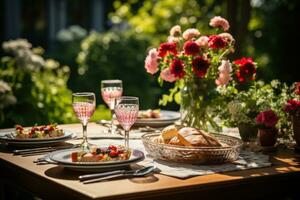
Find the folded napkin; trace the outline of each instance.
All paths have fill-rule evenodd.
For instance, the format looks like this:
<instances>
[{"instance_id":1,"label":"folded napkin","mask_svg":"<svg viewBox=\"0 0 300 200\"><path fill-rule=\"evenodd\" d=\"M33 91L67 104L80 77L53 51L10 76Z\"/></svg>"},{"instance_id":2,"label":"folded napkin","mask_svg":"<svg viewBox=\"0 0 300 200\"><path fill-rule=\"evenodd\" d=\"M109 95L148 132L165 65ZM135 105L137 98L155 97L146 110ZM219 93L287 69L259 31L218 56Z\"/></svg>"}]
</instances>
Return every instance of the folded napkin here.
<instances>
[{"instance_id":1,"label":"folded napkin","mask_svg":"<svg viewBox=\"0 0 300 200\"><path fill-rule=\"evenodd\" d=\"M217 165L199 165L183 164L165 161L158 160L154 160L150 157L146 156L148 157L143 161L143 164L156 166L157 168L161 170L160 174L162 174L179 178L187 178L195 176L205 175L224 172L242 170L266 167L272 165L269 161L269 156L248 151L242 151L238 160L233 163L228 163Z\"/></svg>"}]
</instances>

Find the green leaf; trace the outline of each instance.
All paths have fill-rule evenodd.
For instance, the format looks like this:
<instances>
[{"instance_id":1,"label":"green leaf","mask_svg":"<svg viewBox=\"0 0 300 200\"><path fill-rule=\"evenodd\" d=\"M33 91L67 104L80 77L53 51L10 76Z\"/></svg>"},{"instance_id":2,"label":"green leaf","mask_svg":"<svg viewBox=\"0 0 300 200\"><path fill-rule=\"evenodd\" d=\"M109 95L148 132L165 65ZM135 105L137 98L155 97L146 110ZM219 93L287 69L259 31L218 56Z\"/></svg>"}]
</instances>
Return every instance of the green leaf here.
<instances>
[{"instance_id":1,"label":"green leaf","mask_svg":"<svg viewBox=\"0 0 300 200\"><path fill-rule=\"evenodd\" d=\"M178 92L174 95L174 99L177 104L180 104L181 102L181 92L180 91Z\"/></svg>"}]
</instances>

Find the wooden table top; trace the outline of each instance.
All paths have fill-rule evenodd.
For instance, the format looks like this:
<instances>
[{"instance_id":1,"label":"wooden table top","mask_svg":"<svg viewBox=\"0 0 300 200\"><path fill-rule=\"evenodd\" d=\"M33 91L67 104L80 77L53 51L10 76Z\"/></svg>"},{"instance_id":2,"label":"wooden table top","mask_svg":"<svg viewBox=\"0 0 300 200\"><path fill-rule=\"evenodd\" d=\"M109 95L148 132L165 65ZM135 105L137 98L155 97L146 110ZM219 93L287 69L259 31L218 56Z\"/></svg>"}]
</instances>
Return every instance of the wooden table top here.
<instances>
[{"instance_id":1,"label":"wooden table top","mask_svg":"<svg viewBox=\"0 0 300 200\"><path fill-rule=\"evenodd\" d=\"M8 152L0 152L0 164L2 171L0 175L7 180L13 180L13 182L22 184L21 186L26 187L42 196L47 192L51 191L50 197L56 197L63 194L67 197L73 198L77 197L83 199L122 199L126 198L131 199L133 198L142 199L158 197L171 197L172 195L177 198L181 194L192 192L209 190L210 189L236 185L237 186L246 183L255 183L264 180L274 181L278 178L285 177L281 175L291 175L299 178L300 166L299 160L299 155L295 154L292 150L281 150L271 155L272 166L264 168L246 170L212 174L212 175L199 176L186 179L180 179L163 175L157 174L147 177L127 179L115 180L84 185L78 181L77 176L83 173L67 170L52 164L42 165L37 165L32 162L42 155L28 156L24 157L20 156L15 156ZM61 127L80 133L81 131L81 124L72 124L70 125L64 125ZM89 131L100 131L104 128L92 122L88 127ZM35 183L30 182L35 180Z\"/></svg>"}]
</instances>

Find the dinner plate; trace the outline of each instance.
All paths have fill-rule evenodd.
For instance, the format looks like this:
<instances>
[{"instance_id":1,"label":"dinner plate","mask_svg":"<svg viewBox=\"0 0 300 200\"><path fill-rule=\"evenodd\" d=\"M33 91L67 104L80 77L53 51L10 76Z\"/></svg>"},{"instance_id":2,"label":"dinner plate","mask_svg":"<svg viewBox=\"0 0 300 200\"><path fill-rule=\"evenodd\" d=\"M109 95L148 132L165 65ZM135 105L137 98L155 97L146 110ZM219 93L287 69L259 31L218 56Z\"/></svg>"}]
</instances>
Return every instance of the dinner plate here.
<instances>
[{"instance_id":1,"label":"dinner plate","mask_svg":"<svg viewBox=\"0 0 300 200\"><path fill-rule=\"evenodd\" d=\"M49 154L47 156L46 160L53 164L54 164L67 168L79 170L102 170L114 168L122 168L141 161L144 160L144 153L138 150L132 148L132 152L130 158L127 160L108 161L102 162L72 162L71 157L71 153L73 152L80 151L79 147L78 149L71 149L56 151Z\"/></svg>"},{"instance_id":2,"label":"dinner plate","mask_svg":"<svg viewBox=\"0 0 300 200\"><path fill-rule=\"evenodd\" d=\"M35 138L19 139L8 136L11 135L12 131L2 132L0 132L0 142L8 145L21 146L39 146L52 145L69 140L70 139L76 137L76 134L66 130L64 130L64 135L60 136L61 137L45 138L39 139Z\"/></svg>"},{"instance_id":3,"label":"dinner plate","mask_svg":"<svg viewBox=\"0 0 300 200\"><path fill-rule=\"evenodd\" d=\"M164 110L161 110L160 113L160 117L158 118L138 118L135 123L134 125L137 126L154 126L152 127L165 126L171 124L180 119L181 115L180 112Z\"/></svg>"}]
</instances>

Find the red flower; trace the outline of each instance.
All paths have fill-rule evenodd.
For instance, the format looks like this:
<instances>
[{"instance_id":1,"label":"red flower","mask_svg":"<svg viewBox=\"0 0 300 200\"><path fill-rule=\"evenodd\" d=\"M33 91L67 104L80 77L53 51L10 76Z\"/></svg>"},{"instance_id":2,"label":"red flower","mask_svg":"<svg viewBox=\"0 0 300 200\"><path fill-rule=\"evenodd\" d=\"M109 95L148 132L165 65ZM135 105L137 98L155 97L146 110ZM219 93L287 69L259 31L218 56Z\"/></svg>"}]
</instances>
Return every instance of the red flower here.
<instances>
[{"instance_id":1,"label":"red flower","mask_svg":"<svg viewBox=\"0 0 300 200\"><path fill-rule=\"evenodd\" d=\"M295 85L295 94L300 95L300 82L297 82Z\"/></svg>"},{"instance_id":2,"label":"red flower","mask_svg":"<svg viewBox=\"0 0 300 200\"><path fill-rule=\"evenodd\" d=\"M211 37L210 35L208 42L208 46L213 49L220 49L224 48L227 44L227 42L223 39L224 38L218 35L212 35Z\"/></svg>"},{"instance_id":3,"label":"red flower","mask_svg":"<svg viewBox=\"0 0 300 200\"><path fill-rule=\"evenodd\" d=\"M194 58L192 62L192 69L195 74L199 77L203 78L205 76L210 65L209 61L200 56L198 56Z\"/></svg>"},{"instance_id":4,"label":"red flower","mask_svg":"<svg viewBox=\"0 0 300 200\"><path fill-rule=\"evenodd\" d=\"M196 42L192 41L188 41L186 42L185 42L184 46L183 46L185 54L188 55L197 55L200 51L200 47Z\"/></svg>"},{"instance_id":5,"label":"red flower","mask_svg":"<svg viewBox=\"0 0 300 200\"><path fill-rule=\"evenodd\" d=\"M289 100L286 104L284 108L284 110L285 112L290 114L294 114L299 111L300 111L300 101L296 100Z\"/></svg>"},{"instance_id":6,"label":"red flower","mask_svg":"<svg viewBox=\"0 0 300 200\"><path fill-rule=\"evenodd\" d=\"M246 80L254 80L255 78L256 70L255 63L254 63L252 58L246 58L244 57L238 60L235 60L234 63L235 64L239 66L239 68L236 72L236 75L239 81L242 83L246 82Z\"/></svg>"},{"instance_id":7,"label":"red flower","mask_svg":"<svg viewBox=\"0 0 300 200\"><path fill-rule=\"evenodd\" d=\"M272 110L267 110L262 112L261 112L257 115L256 119L256 123L259 125L264 127L265 128L271 128L275 127L279 119L275 112Z\"/></svg>"},{"instance_id":8,"label":"red flower","mask_svg":"<svg viewBox=\"0 0 300 200\"><path fill-rule=\"evenodd\" d=\"M177 54L176 43L172 42L164 42L166 43L161 43L159 48L158 51L158 56L160 57L164 57L168 54L166 53L170 53L174 55L176 55Z\"/></svg>"},{"instance_id":9,"label":"red flower","mask_svg":"<svg viewBox=\"0 0 300 200\"><path fill-rule=\"evenodd\" d=\"M170 73L174 75L175 77L180 79L181 78L185 75L184 66L184 64L182 60L176 58L172 60L170 67Z\"/></svg>"}]
</instances>

